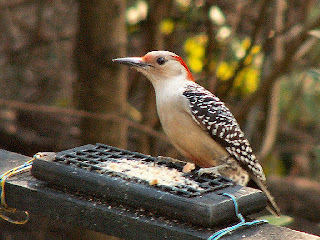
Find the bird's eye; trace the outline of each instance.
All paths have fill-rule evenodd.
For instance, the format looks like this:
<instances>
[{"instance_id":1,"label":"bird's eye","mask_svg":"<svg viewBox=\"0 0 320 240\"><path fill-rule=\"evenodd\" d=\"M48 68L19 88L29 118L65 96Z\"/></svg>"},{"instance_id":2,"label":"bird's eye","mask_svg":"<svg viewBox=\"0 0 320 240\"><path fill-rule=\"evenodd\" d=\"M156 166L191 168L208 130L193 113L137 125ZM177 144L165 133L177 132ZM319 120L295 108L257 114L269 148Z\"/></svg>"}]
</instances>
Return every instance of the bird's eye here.
<instances>
[{"instance_id":1,"label":"bird's eye","mask_svg":"<svg viewBox=\"0 0 320 240\"><path fill-rule=\"evenodd\" d=\"M158 57L160 58L156 58L158 59L156 60L159 65L163 65L166 61L166 59L162 57Z\"/></svg>"}]
</instances>

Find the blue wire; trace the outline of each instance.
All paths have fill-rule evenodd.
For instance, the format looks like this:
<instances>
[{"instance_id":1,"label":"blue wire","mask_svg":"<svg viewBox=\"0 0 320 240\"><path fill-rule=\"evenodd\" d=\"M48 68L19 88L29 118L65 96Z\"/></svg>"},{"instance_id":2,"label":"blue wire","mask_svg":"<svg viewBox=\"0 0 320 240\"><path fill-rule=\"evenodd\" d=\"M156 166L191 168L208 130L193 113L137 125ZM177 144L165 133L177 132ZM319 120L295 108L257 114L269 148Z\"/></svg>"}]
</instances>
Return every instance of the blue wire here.
<instances>
[{"instance_id":1,"label":"blue wire","mask_svg":"<svg viewBox=\"0 0 320 240\"><path fill-rule=\"evenodd\" d=\"M9 207L6 203L5 201L4 190L4 184L6 179L12 175L16 174L28 169L32 166L32 163L36 157L36 154L32 159L26 162L22 165L12 169L0 175L0 185L1 183L0 192L0 198L1 196L0 205L0 217L5 220L11 223L18 224L25 224L29 219L29 214L27 211L23 211L25 215L25 219L21 221L19 220L15 220L7 216L6 213L11 212L9 213L14 213L17 209Z\"/></svg>"},{"instance_id":2,"label":"blue wire","mask_svg":"<svg viewBox=\"0 0 320 240\"><path fill-rule=\"evenodd\" d=\"M224 196L227 196L231 198L233 202L235 207L235 211L236 215L240 221L238 224L225 228L217 232L210 236L207 240L217 240L226 235L227 234L229 234L234 231L244 226L250 226L265 223L269 222L266 220L255 220L250 222L246 222L244 218L241 213L239 213L238 203L237 203L236 199L233 195L226 193L221 194Z\"/></svg>"}]
</instances>

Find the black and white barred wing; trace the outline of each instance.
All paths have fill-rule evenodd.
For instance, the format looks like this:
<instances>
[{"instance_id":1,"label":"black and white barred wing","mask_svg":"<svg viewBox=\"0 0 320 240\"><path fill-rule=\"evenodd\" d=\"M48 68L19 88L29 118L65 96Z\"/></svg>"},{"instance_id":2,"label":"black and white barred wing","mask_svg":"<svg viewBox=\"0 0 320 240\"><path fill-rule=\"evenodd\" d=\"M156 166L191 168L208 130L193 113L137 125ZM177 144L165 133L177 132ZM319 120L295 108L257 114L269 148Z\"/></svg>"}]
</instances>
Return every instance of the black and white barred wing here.
<instances>
[{"instance_id":1,"label":"black and white barred wing","mask_svg":"<svg viewBox=\"0 0 320 240\"><path fill-rule=\"evenodd\" d=\"M259 178L260 180L265 181L265 177L261 165L258 163L256 158L249 143L233 115L223 102L211 93L199 85L188 85L183 94L188 99L191 113L193 117L198 123L201 126L205 129L212 138L227 150L229 154L239 161L240 165L250 173Z\"/></svg>"}]
</instances>

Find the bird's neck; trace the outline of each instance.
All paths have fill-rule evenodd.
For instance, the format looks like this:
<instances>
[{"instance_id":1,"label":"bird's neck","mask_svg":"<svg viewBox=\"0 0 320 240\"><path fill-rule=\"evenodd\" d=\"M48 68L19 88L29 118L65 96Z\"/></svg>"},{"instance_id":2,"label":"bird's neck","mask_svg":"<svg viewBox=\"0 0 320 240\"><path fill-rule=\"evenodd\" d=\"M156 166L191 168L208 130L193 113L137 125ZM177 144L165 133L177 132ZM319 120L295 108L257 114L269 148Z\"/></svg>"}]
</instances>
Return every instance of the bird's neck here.
<instances>
[{"instance_id":1,"label":"bird's neck","mask_svg":"<svg viewBox=\"0 0 320 240\"><path fill-rule=\"evenodd\" d=\"M165 104L171 101L176 101L178 97L178 99L180 99L183 93L189 84L196 84L195 82L189 81L185 79L177 77L171 79L167 79L161 82L157 82L153 83L156 95L157 105L160 105Z\"/></svg>"},{"instance_id":2,"label":"bird's neck","mask_svg":"<svg viewBox=\"0 0 320 240\"><path fill-rule=\"evenodd\" d=\"M190 83L192 83L193 82L188 80L183 76L175 76L175 77L159 79L153 79L152 83L156 92L156 95L158 92L167 91L176 91L180 88L185 86Z\"/></svg>"}]
</instances>

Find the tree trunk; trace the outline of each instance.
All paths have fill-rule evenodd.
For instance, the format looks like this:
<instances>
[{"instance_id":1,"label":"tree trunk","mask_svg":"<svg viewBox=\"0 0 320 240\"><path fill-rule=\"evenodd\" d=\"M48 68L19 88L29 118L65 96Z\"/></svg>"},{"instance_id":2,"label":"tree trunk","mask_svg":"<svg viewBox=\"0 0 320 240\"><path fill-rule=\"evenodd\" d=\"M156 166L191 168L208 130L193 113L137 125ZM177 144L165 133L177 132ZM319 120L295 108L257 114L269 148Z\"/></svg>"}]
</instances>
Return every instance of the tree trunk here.
<instances>
[{"instance_id":1,"label":"tree trunk","mask_svg":"<svg viewBox=\"0 0 320 240\"><path fill-rule=\"evenodd\" d=\"M154 0L149 0L149 9L148 17L146 20L145 29L147 34L146 38L147 38L145 46L145 53L154 50L165 50L164 41L164 36L161 32L159 27L161 22L168 14L169 9L172 4L171 0L160 1ZM156 102L153 88L151 83L146 83L145 90L145 96L143 106L141 111L143 115L142 120L142 124L154 128L157 124L159 120L157 115L156 108ZM152 144L152 138L147 134L143 133L140 138L138 151L147 154L155 154L150 150L153 149Z\"/></svg>"},{"instance_id":2,"label":"tree trunk","mask_svg":"<svg viewBox=\"0 0 320 240\"><path fill-rule=\"evenodd\" d=\"M124 115L126 106L127 78L127 69L116 64L112 64L111 59L117 57L122 57L126 56L126 45L127 41L125 17L125 0L97 0L91 1L79 0L79 30L75 52L76 61L79 75L75 87L75 100L78 108L86 111L102 113L106 112ZM117 121L106 121L83 118L81 122L81 140L82 144L101 142L120 147L126 147L127 131L127 127L125 123Z\"/></svg>"}]
</instances>

